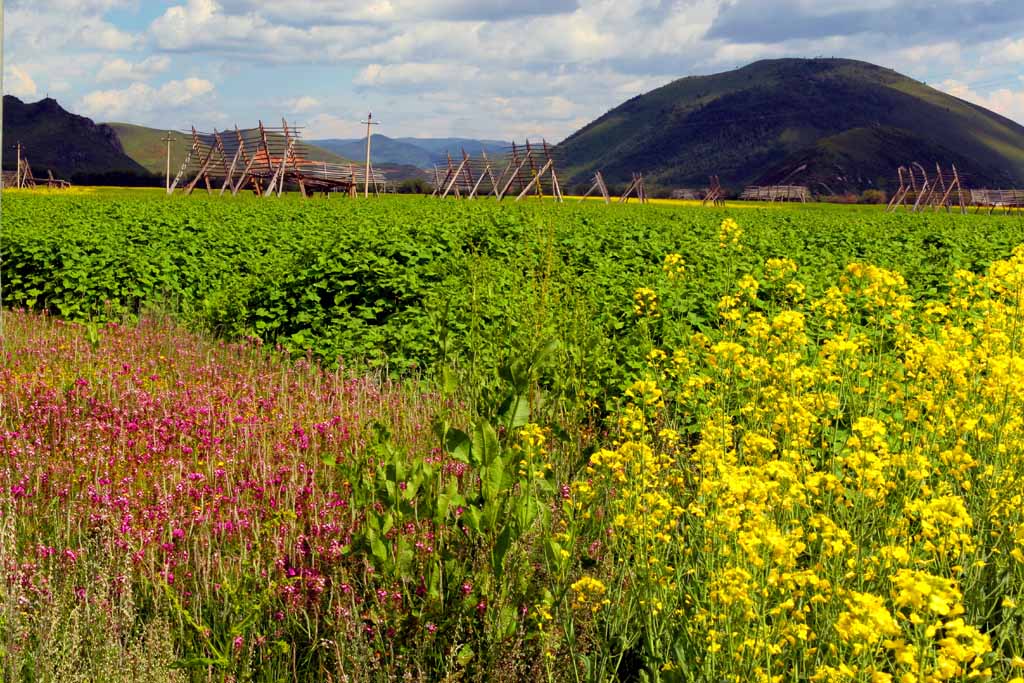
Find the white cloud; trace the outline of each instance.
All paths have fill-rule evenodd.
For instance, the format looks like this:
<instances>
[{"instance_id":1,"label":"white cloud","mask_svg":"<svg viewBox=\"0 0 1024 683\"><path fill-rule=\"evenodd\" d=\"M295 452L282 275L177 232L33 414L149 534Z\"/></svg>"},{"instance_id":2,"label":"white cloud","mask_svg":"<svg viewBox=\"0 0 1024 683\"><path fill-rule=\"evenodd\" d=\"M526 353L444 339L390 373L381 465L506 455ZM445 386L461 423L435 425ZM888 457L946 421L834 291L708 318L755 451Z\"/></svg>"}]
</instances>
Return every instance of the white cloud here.
<instances>
[{"instance_id":1,"label":"white cloud","mask_svg":"<svg viewBox=\"0 0 1024 683\"><path fill-rule=\"evenodd\" d=\"M957 67L962 63L962 52L960 44L951 40L935 43L925 44L904 48L895 53L895 63L902 65L909 63L934 65L940 64L948 68Z\"/></svg>"},{"instance_id":2,"label":"white cloud","mask_svg":"<svg viewBox=\"0 0 1024 683\"><path fill-rule=\"evenodd\" d=\"M130 49L137 45L137 37L105 20L97 11L87 6L72 5L58 10L48 10L40 6L14 7L6 12L5 23L7 49L17 57L24 59L35 53L60 51L75 52L90 50L113 51Z\"/></svg>"},{"instance_id":3,"label":"white cloud","mask_svg":"<svg viewBox=\"0 0 1024 683\"><path fill-rule=\"evenodd\" d=\"M125 88L94 91L84 96L78 106L82 112L98 120L105 121L132 120L146 113L179 109L187 105L199 103L201 99L214 92L214 85L208 80L197 78L185 78L187 79L170 81L156 88L144 83L135 83Z\"/></svg>"},{"instance_id":4,"label":"white cloud","mask_svg":"<svg viewBox=\"0 0 1024 683\"><path fill-rule=\"evenodd\" d=\"M27 100L37 97L39 91L35 80L23 69L17 65L9 64L6 67L4 77L4 90L5 94L10 94L23 100Z\"/></svg>"},{"instance_id":5,"label":"white cloud","mask_svg":"<svg viewBox=\"0 0 1024 683\"><path fill-rule=\"evenodd\" d=\"M358 113L353 112L350 117L344 118L330 114L318 114L309 120L303 133L303 138L314 139L336 138L349 139L365 136L365 126L359 125Z\"/></svg>"},{"instance_id":6,"label":"white cloud","mask_svg":"<svg viewBox=\"0 0 1024 683\"><path fill-rule=\"evenodd\" d=\"M316 110L321 106L321 102L317 99L310 96L301 96L285 103L285 107L288 113L307 113Z\"/></svg>"},{"instance_id":7,"label":"white cloud","mask_svg":"<svg viewBox=\"0 0 1024 683\"><path fill-rule=\"evenodd\" d=\"M1020 122L1024 121L1024 84L1020 90L1014 90L1010 88L1000 88L984 94L975 91L969 84L956 80L946 80L939 87L946 92L954 96L984 107L1013 120Z\"/></svg>"},{"instance_id":8,"label":"white cloud","mask_svg":"<svg viewBox=\"0 0 1024 683\"><path fill-rule=\"evenodd\" d=\"M168 56L151 56L139 62L129 62L121 58L116 58L105 63L96 76L96 83L102 83L132 81L145 81L165 71L170 67L171 61Z\"/></svg>"},{"instance_id":9,"label":"white cloud","mask_svg":"<svg viewBox=\"0 0 1024 683\"><path fill-rule=\"evenodd\" d=\"M559 0L300 0L284 3L237 0L7 0L8 55L39 92L60 92L102 119L115 117L162 126L193 118L206 126L238 119L240 126L257 116L303 116L317 136L359 137L358 121L370 108L386 122L380 132L391 135L564 136L626 99L683 76L718 72L764 58L804 56L845 56L875 61L931 83L953 78L971 85L976 97L1016 118L1019 66L1024 60L1023 18L1011 0L952 0L942 21L956 25L964 17L978 17L986 36L983 40L968 21L963 31L937 30L927 0L838 0L829 4L807 0ZM924 12L923 29L892 31L888 17L899 12ZM144 7L160 14L141 32L117 20ZM215 100L211 81L183 76L201 76L233 86ZM177 87L153 83L173 66Z\"/></svg>"}]
</instances>

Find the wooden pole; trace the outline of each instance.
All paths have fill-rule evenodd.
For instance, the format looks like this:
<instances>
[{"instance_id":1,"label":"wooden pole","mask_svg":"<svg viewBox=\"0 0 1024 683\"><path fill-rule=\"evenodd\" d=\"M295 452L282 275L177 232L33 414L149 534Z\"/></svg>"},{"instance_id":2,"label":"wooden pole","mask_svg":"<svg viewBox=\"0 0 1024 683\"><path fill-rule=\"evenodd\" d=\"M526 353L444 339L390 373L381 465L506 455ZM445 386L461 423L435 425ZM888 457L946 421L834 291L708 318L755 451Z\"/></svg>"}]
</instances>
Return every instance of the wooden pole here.
<instances>
[{"instance_id":1,"label":"wooden pole","mask_svg":"<svg viewBox=\"0 0 1024 683\"><path fill-rule=\"evenodd\" d=\"M364 123L367 125L366 163L366 174L364 186L364 198L368 198L368 193L370 180L371 158L371 148L372 136L371 127L374 125L379 125L379 122L374 122L372 119L372 112L369 112L367 119Z\"/></svg>"},{"instance_id":2,"label":"wooden pole","mask_svg":"<svg viewBox=\"0 0 1024 683\"><path fill-rule=\"evenodd\" d=\"M512 173L505 184L502 190L497 197L499 202L502 200L515 180L516 180L521 169L526 162L524 158L512 171Z\"/></svg>"},{"instance_id":3,"label":"wooden pole","mask_svg":"<svg viewBox=\"0 0 1024 683\"><path fill-rule=\"evenodd\" d=\"M161 140L166 143L166 159L165 182L165 188L168 192L170 189L170 172L171 150L171 145L175 140L172 136L171 131L168 131L166 137Z\"/></svg>"},{"instance_id":4,"label":"wooden pole","mask_svg":"<svg viewBox=\"0 0 1024 683\"><path fill-rule=\"evenodd\" d=\"M224 181L218 196L222 196L226 190L228 186L232 184L234 174L239 158L240 158L241 148L237 149L230 166L230 170L226 173Z\"/></svg>"},{"instance_id":5,"label":"wooden pole","mask_svg":"<svg viewBox=\"0 0 1024 683\"><path fill-rule=\"evenodd\" d=\"M444 192L441 197L443 199L448 195L452 188L457 182L462 171L467 161L465 158L461 163L458 168L452 176L451 180L448 184ZM456 186L456 190L458 194L458 189Z\"/></svg>"},{"instance_id":6,"label":"wooden pole","mask_svg":"<svg viewBox=\"0 0 1024 683\"><path fill-rule=\"evenodd\" d=\"M532 179L517 197L515 201L517 202L523 198L535 184L539 184L542 175L549 170L553 163L550 159L547 162L540 172L535 174ZM542 192L539 196L543 197Z\"/></svg>"},{"instance_id":7,"label":"wooden pole","mask_svg":"<svg viewBox=\"0 0 1024 683\"><path fill-rule=\"evenodd\" d=\"M239 190L243 187L245 182L248 178L252 167L257 157L254 156L246 162L246 165L237 183L232 189L232 196L236 196ZM254 188L258 189L258 185L254 183Z\"/></svg>"}]
</instances>

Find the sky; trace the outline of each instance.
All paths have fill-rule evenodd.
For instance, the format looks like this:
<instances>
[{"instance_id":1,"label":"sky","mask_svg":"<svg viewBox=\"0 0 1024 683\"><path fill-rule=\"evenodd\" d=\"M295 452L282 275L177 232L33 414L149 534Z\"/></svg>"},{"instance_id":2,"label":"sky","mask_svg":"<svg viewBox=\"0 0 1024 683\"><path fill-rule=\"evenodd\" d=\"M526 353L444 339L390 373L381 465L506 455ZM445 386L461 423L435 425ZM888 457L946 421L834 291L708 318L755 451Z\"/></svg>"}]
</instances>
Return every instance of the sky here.
<instances>
[{"instance_id":1,"label":"sky","mask_svg":"<svg viewBox=\"0 0 1024 683\"><path fill-rule=\"evenodd\" d=\"M515 0L285 0L9 0L5 1L4 92L28 101L53 96L67 109L103 122L121 121L169 129L247 127L259 119L303 125L306 138L355 138L366 134L361 122L369 110L381 124L375 131L390 136L560 140L623 101L681 77L727 71L762 58L832 56L866 60L890 68L1024 123L1024 4L1019 0L828 0Z\"/></svg>"}]
</instances>

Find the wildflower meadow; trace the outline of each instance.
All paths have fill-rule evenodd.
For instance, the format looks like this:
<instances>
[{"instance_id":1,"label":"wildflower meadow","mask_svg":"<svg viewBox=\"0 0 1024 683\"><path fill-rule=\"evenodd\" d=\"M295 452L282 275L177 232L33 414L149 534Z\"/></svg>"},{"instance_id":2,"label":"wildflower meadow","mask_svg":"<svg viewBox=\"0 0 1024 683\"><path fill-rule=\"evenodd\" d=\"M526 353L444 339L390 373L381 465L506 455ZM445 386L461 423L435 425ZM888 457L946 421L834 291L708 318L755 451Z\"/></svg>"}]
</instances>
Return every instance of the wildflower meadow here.
<instances>
[{"instance_id":1,"label":"wildflower meadow","mask_svg":"<svg viewBox=\"0 0 1024 683\"><path fill-rule=\"evenodd\" d=\"M32 223L51 209L20 196L21 223L3 257L15 274L3 321L0 433L0 679L14 681L520 681L1024 683L1024 354L1024 227L1016 216L883 215L855 209L686 210L652 207L464 208L457 225L442 225L429 202L383 200L376 219L395 218L395 248L371 253L386 240L365 211L344 226L282 201L276 225L306 225L321 254L301 250L287 228L260 244L168 210L160 244L133 239L128 228L111 228L108 246L73 225L60 259L43 247L57 237ZM123 216L156 216L155 202L75 197L89 216L106 200ZM210 253L233 255L247 271L204 269ZM340 328L333 310L343 310L353 329ZM389 352L370 354L367 338ZM90 272L111 271L94 286ZM349 261L322 256L343 249Z\"/></svg>"}]
</instances>

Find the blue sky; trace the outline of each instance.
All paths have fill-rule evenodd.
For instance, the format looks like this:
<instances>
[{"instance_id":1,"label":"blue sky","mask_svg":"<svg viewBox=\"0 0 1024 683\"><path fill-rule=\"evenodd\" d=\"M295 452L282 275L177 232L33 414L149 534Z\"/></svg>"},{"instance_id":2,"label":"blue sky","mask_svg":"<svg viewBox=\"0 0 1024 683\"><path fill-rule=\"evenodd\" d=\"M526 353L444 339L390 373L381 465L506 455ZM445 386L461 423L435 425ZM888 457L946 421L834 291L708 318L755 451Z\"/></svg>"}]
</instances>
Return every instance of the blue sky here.
<instances>
[{"instance_id":1,"label":"blue sky","mask_svg":"<svg viewBox=\"0 0 1024 683\"><path fill-rule=\"evenodd\" d=\"M930 0L731 0L516 0L333 0L274 2L249 0L8 0L5 4L4 91L32 102L49 94L71 110L101 121L124 121L166 128L246 126L284 116L307 127L309 137L357 137L367 110L383 122L378 131L391 136L544 137L556 141L630 97L686 75L716 73L760 59L789 56L839 56L862 59L889 67L1024 123L1024 11L1021 0L948 1L940 5Z\"/></svg>"}]
</instances>

